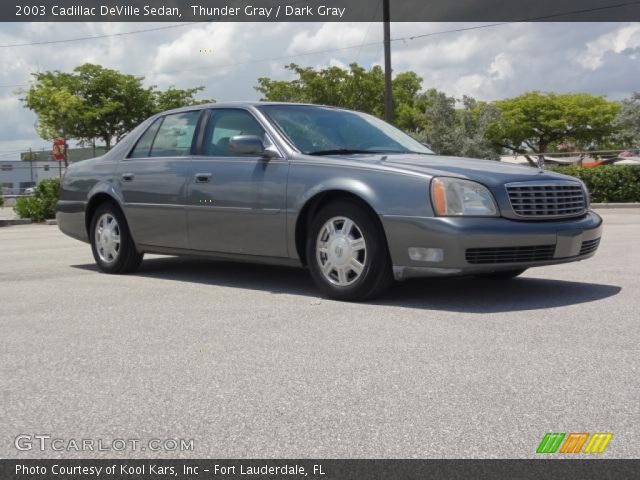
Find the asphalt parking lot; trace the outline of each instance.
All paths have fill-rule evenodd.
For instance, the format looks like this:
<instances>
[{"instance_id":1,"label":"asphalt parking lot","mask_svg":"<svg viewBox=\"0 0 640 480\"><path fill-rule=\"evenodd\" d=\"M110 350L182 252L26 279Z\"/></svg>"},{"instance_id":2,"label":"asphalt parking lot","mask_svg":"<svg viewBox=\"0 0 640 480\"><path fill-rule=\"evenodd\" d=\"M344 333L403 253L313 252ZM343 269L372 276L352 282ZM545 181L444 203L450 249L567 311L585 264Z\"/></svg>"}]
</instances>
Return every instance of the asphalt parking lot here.
<instances>
[{"instance_id":1,"label":"asphalt parking lot","mask_svg":"<svg viewBox=\"0 0 640 480\"><path fill-rule=\"evenodd\" d=\"M319 298L306 272L301 270L163 257L148 258L137 275L111 276L96 272L89 246L66 237L54 226L31 225L0 228L0 375L3 384L0 405L0 456L6 458L86 457L317 458L502 458L536 457L535 449L546 432L613 432L605 457L640 457L640 209L600 211L606 221L603 241L596 257L585 262L530 270L521 278L506 284L468 279L418 280L400 284L384 297L369 304L340 303ZM96 452L16 451L13 439L20 434L46 434L65 439L194 438L193 452Z\"/></svg>"}]
</instances>

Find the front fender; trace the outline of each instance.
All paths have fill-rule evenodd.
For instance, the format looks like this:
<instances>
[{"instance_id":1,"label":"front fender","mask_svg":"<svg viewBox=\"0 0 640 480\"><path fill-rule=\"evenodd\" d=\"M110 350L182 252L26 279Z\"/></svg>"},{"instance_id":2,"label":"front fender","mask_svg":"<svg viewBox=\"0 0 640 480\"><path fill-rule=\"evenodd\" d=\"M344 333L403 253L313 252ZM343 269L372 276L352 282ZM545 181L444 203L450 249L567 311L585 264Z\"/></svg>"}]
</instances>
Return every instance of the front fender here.
<instances>
[{"instance_id":1,"label":"front fender","mask_svg":"<svg viewBox=\"0 0 640 480\"><path fill-rule=\"evenodd\" d=\"M319 195L329 192L344 192L357 197L370 206L376 215L395 215L428 216L432 214L428 194L428 181L423 175L409 175L387 169L372 169L354 165L325 164L306 162L291 165L287 191L287 239L290 258L298 258L298 248L296 240L297 228L301 215L305 215L305 206Z\"/></svg>"},{"instance_id":2,"label":"front fender","mask_svg":"<svg viewBox=\"0 0 640 480\"><path fill-rule=\"evenodd\" d=\"M379 196L371 187L361 180L355 178L344 177L329 179L317 184L305 191L303 195L295 199L295 202L291 211L294 212L296 217L308 202L318 195L333 191L342 191L357 196L367 203L378 213L377 207L380 203Z\"/></svg>"}]
</instances>

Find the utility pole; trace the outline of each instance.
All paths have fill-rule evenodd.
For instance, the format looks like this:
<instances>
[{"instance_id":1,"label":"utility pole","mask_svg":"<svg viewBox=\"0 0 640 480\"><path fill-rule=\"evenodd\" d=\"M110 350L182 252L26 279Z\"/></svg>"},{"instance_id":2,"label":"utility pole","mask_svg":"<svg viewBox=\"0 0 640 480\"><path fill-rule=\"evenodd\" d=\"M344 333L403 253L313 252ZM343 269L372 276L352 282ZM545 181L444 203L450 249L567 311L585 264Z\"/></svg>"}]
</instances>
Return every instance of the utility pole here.
<instances>
[{"instance_id":1,"label":"utility pole","mask_svg":"<svg viewBox=\"0 0 640 480\"><path fill-rule=\"evenodd\" d=\"M38 183L36 182L38 181L34 182L34 178L33 161L34 156L31 148L29 148L29 153L30 173L30 179L31 183Z\"/></svg>"},{"instance_id":2,"label":"utility pole","mask_svg":"<svg viewBox=\"0 0 640 480\"><path fill-rule=\"evenodd\" d=\"M67 143L67 139L65 131L63 126L62 131L62 137L64 142L63 147L63 157L65 169L68 167L68 154L67 147L68 147Z\"/></svg>"},{"instance_id":3,"label":"utility pole","mask_svg":"<svg viewBox=\"0 0 640 480\"><path fill-rule=\"evenodd\" d=\"M383 18L384 40L384 50L385 64L384 68L385 72L385 120L391 124L393 121L393 107L392 84L391 51L390 26L390 0L383 0Z\"/></svg>"}]
</instances>

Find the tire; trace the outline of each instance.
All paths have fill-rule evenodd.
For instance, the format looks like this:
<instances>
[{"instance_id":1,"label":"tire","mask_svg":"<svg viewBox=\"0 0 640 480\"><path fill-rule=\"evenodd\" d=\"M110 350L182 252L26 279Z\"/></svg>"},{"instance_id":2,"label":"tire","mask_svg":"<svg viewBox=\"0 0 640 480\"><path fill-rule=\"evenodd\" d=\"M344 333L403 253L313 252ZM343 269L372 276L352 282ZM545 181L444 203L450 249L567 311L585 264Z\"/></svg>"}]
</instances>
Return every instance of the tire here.
<instances>
[{"instance_id":1,"label":"tire","mask_svg":"<svg viewBox=\"0 0 640 480\"><path fill-rule=\"evenodd\" d=\"M343 200L330 203L321 209L311 221L306 242L306 256L312 278L319 289L325 296L341 301L359 301L372 298L388 287L392 280L392 268L385 236L377 218L368 209L353 201Z\"/></svg>"},{"instance_id":2,"label":"tire","mask_svg":"<svg viewBox=\"0 0 640 480\"><path fill-rule=\"evenodd\" d=\"M496 280L509 280L515 278L525 272L528 269L515 269L513 270L509 270L492 272L477 274L476 277L485 279Z\"/></svg>"},{"instance_id":3,"label":"tire","mask_svg":"<svg viewBox=\"0 0 640 480\"><path fill-rule=\"evenodd\" d=\"M90 240L92 251L96 264L102 272L113 274L122 274L135 271L139 267L144 255L138 252L132 238L125 218L120 209L111 203L103 203L95 210L90 227ZM119 242L115 239L119 237Z\"/></svg>"}]
</instances>

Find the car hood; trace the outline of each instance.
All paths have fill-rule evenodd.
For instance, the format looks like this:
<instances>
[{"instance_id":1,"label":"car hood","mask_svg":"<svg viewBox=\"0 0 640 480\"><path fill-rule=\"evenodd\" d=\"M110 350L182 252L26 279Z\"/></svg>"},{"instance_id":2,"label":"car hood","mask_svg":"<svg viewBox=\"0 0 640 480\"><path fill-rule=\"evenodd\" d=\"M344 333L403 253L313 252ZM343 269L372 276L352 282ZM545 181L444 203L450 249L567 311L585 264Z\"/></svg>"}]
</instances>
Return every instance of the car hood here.
<instances>
[{"instance_id":1,"label":"car hood","mask_svg":"<svg viewBox=\"0 0 640 480\"><path fill-rule=\"evenodd\" d=\"M353 161L386 167L390 167L394 169L431 176L445 176L468 179L482 183L488 186L499 186L509 182L528 181L552 179L576 180L571 177L553 172L541 171L537 168L528 166L516 165L497 161L434 155L382 155L369 155L332 156L347 161Z\"/></svg>"}]
</instances>

